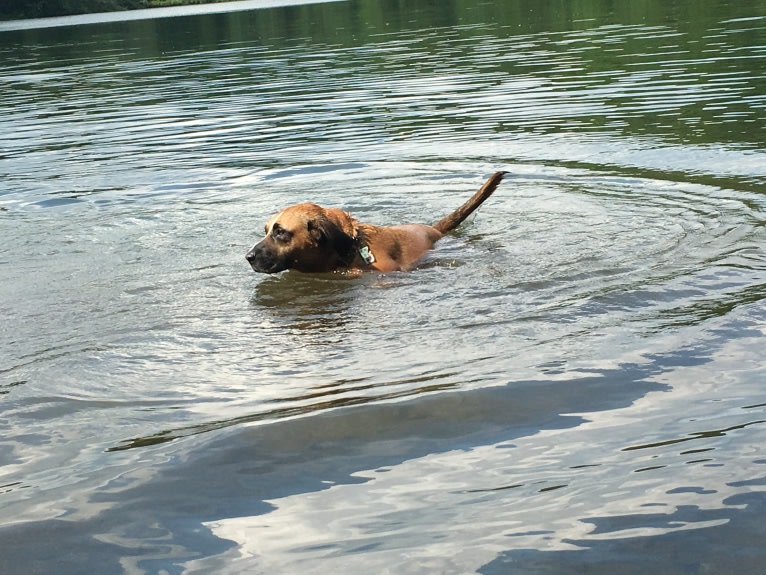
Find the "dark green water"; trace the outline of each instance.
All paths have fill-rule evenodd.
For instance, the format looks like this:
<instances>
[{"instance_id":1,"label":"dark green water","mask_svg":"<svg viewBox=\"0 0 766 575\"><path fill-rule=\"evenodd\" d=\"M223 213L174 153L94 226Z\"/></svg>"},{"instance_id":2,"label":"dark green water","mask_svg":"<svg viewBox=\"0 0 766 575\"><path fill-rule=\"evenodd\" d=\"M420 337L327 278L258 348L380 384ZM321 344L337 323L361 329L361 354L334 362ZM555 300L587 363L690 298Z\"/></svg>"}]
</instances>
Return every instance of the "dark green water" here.
<instances>
[{"instance_id":1,"label":"dark green water","mask_svg":"<svg viewBox=\"0 0 766 575\"><path fill-rule=\"evenodd\" d=\"M0 24L0 509L0 573L525 573L760 573L766 560L766 377L766 2L681 1L589 2L375 2L368 0L256 8L257 2ZM431 222L456 208L497 168L511 172L492 198L412 273L358 276L254 275L243 258L271 214L288 204L308 200L345 209L369 223Z\"/></svg>"}]
</instances>

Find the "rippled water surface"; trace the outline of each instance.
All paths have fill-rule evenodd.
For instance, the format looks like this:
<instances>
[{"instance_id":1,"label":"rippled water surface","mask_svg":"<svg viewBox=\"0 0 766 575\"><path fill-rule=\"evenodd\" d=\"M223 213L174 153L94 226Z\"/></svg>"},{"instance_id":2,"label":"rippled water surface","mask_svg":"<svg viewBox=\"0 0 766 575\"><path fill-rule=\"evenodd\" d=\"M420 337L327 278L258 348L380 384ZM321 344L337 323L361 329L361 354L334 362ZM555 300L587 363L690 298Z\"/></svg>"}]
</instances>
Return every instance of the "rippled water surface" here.
<instances>
[{"instance_id":1,"label":"rippled water surface","mask_svg":"<svg viewBox=\"0 0 766 575\"><path fill-rule=\"evenodd\" d=\"M357 0L256 9L257 3L144 13L0 24L0 313L0 573L605 573L760 573L766 560L766 229L766 3L702 0L554 3L469 1L390 3ZM340 207L371 223L431 222L455 209L498 168L510 172L493 197L409 274L254 275L243 258L272 212L300 200Z\"/></svg>"}]
</instances>

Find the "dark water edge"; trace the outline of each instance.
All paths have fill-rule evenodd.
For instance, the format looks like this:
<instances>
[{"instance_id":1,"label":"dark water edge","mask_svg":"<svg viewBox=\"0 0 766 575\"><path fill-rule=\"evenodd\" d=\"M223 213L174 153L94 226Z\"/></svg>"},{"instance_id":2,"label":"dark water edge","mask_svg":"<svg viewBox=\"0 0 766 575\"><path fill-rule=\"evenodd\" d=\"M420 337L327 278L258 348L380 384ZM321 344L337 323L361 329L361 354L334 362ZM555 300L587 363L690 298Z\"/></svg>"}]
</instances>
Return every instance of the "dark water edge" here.
<instances>
[{"instance_id":1,"label":"dark water edge","mask_svg":"<svg viewBox=\"0 0 766 575\"><path fill-rule=\"evenodd\" d=\"M34 4L25 5L25 9L30 9L29 16L0 15L0 32L4 31L53 28L115 22L125 22L207 14L236 12L246 10L266 10L281 7L300 6L348 0L211 0L207 2L167 2L150 6L141 5L132 7L110 8L106 5L93 10L87 10L76 8L60 10L55 14L38 13L38 5ZM129 3L133 0L117 0Z\"/></svg>"},{"instance_id":2,"label":"dark water edge","mask_svg":"<svg viewBox=\"0 0 766 575\"><path fill-rule=\"evenodd\" d=\"M0 3L0 19L6 20L48 18L93 13L102 13L118 11L175 6L182 6L222 2L227 0L88 0L39 0L35 2L14 3L9 0Z\"/></svg>"}]
</instances>

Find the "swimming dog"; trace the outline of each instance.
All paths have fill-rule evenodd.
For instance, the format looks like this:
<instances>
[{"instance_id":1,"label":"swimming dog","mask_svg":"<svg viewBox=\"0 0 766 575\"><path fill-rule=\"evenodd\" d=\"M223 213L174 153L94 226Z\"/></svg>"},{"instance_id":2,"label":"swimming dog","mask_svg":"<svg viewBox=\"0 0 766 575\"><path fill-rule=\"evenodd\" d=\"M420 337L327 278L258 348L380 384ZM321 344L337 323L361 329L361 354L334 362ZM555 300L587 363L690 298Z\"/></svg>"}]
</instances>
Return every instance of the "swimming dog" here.
<instances>
[{"instance_id":1,"label":"swimming dog","mask_svg":"<svg viewBox=\"0 0 766 575\"><path fill-rule=\"evenodd\" d=\"M389 226L377 226L359 222L348 213L336 208L325 208L312 203L302 203L288 207L271 218L265 226L266 237L247 252L246 258L254 271L270 274L290 269L311 273L351 270L369 270L385 272L410 270L443 235L456 228L492 194L507 172L499 171L491 175L479 190L459 208L433 224L409 224Z\"/></svg>"}]
</instances>

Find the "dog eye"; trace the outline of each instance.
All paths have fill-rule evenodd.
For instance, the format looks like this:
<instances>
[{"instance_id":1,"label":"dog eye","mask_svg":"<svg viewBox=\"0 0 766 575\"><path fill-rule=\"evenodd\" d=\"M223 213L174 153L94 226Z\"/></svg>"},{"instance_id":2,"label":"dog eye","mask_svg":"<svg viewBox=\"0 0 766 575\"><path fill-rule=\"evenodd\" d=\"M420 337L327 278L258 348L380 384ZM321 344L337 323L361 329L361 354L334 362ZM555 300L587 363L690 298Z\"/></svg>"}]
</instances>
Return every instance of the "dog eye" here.
<instances>
[{"instance_id":1,"label":"dog eye","mask_svg":"<svg viewBox=\"0 0 766 575\"><path fill-rule=\"evenodd\" d=\"M271 234L274 239L279 242L284 243L289 242L293 234L287 230L276 224L271 228Z\"/></svg>"}]
</instances>

